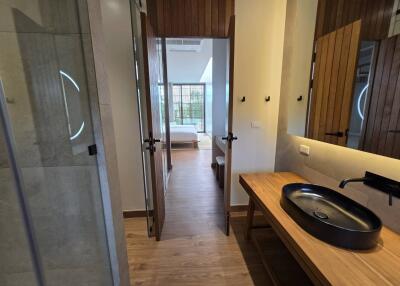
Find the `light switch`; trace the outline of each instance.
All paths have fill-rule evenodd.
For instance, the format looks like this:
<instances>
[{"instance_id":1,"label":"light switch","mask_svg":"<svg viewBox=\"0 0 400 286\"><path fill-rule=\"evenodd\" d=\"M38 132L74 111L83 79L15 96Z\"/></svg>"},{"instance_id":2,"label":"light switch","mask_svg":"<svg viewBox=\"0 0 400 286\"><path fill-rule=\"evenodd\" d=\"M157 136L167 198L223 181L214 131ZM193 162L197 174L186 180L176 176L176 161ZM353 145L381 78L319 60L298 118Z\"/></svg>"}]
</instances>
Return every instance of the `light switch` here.
<instances>
[{"instance_id":1,"label":"light switch","mask_svg":"<svg viewBox=\"0 0 400 286\"><path fill-rule=\"evenodd\" d=\"M251 123L251 127L254 128L260 128L261 127L261 123L258 121L252 121Z\"/></svg>"},{"instance_id":2,"label":"light switch","mask_svg":"<svg viewBox=\"0 0 400 286\"><path fill-rule=\"evenodd\" d=\"M309 156L310 154L310 147L306 145L300 145L299 150L300 153L306 156Z\"/></svg>"}]
</instances>

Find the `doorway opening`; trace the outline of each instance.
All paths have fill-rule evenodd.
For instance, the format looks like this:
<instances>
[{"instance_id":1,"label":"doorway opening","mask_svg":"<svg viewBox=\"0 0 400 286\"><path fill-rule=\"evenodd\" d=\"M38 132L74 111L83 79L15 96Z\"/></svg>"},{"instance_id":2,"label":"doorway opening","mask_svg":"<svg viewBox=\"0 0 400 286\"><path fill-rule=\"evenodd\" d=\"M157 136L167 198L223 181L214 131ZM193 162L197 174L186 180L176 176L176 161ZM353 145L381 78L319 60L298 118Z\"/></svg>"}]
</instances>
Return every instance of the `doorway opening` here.
<instances>
[{"instance_id":1,"label":"doorway opening","mask_svg":"<svg viewBox=\"0 0 400 286\"><path fill-rule=\"evenodd\" d=\"M167 109L169 113L169 124L171 147L172 151L183 150L211 150L213 110L213 39L186 39L168 38L166 41L166 62L168 75L168 81L169 105Z\"/></svg>"},{"instance_id":2,"label":"doorway opening","mask_svg":"<svg viewBox=\"0 0 400 286\"><path fill-rule=\"evenodd\" d=\"M140 113L143 169L145 182L146 209L149 235L161 241L161 233L167 238L169 221L179 210L186 209L192 212L181 213L180 218L186 218L179 230L190 230L188 224L197 225L200 217L200 202L204 204L204 214L218 214L223 223L219 224L227 236L229 232L231 157L232 140L236 140L232 132L233 63L234 17L232 17L227 38L212 39L194 38L163 38L157 37L145 13L137 13L136 21L133 21L134 34L139 35L134 44L136 61L139 110ZM201 197L201 190L209 188L218 195ZM215 169L218 181L213 174Z\"/></svg>"},{"instance_id":3,"label":"doorway opening","mask_svg":"<svg viewBox=\"0 0 400 286\"><path fill-rule=\"evenodd\" d=\"M224 188L224 165L225 143L222 139L227 133L227 95L229 91L228 54L228 40L200 38L193 39L177 38L166 38L166 56L168 99L162 101L169 104L163 107L169 118L168 125L170 142L166 144L170 146L171 164L165 199L165 223L163 231L163 238L167 239L172 237L194 235L215 231L224 233L225 229Z\"/></svg>"}]
</instances>

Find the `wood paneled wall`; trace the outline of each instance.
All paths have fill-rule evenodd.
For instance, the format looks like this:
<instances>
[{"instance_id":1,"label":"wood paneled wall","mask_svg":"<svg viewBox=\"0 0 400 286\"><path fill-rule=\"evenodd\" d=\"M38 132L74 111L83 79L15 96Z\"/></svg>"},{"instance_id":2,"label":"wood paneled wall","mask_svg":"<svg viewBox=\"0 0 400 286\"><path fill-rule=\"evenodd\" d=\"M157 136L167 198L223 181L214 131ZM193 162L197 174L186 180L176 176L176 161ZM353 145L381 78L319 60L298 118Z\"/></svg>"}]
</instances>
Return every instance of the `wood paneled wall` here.
<instances>
[{"instance_id":1,"label":"wood paneled wall","mask_svg":"<svg viewBox=\"0 0 400 286\"><path fill-rule=\"evenodd\" d=\"M234 0L147 0L147 11L150 21L156 32L157 36L162 37L226 37L228 33L230 18L234 13Z\"/></svg>"},{"instance_id":2,"label":"wood paneled wall","mask_svg":"<svg viewBox=\"0 0 400 286\"><path fill-rule=\"evenodd\" d=\"M369 89L369 100L365 117L367 119L365 123L360 149L369 152L400 159L400 82L399 78L400 68L400 36L395 36L384 40L379 45L379 50L373 74L373 80Z\"/></svg>"},{"instance_id":3,"label":"wood paneled wall","mask_svg":"<svg viewBox=\"0 0 400 286\"><path fill-rule=\"evenodd\" d=\"M394 0L319 0L318 5L315 39L316 39L350 23L360 19L362 20L361 40L377 40L387 38L390 24L391 15L394 4Z\"/></svg>"},{"instance_id":4,"label":"wood paneled wall","mask_svg":"<svg viewBox=\"0 0 400 286\"><path fill-rule=\"evenodd\" d=\"M347 142L346 131L349 127L349 122L354 86L356 66L360 39L361 21L360 20L332 32L318 39L316 43L316 57L314 79L314 85L311 97L310 113L307 134L308 138L345 146Z\"/></svg>"}]
</instances>

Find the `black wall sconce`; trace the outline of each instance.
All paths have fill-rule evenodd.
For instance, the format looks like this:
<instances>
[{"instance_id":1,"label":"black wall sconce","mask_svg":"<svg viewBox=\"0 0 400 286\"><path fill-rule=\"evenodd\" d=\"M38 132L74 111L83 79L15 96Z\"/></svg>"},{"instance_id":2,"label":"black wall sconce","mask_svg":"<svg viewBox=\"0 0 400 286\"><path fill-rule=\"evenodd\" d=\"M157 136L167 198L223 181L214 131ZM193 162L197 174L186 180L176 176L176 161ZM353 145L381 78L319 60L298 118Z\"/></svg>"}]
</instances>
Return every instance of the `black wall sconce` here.
<instances>
[{"instance_id":1,"label":"black wall sconce","mask_svg":"<svg viewBox=\"0 0 400 286\"><path fill-rule=\"evenodd\" d=\"M245 96L244 95L240 101L242 102L245 102L246 100Z\"/></svg>"},{"instance_id":2,"label":"black wall sconce","mask_svg":"<svg viewBox=\"0 0 400 286\"><path fill-rule=\"evenodd\" d=\"M269 102L271 100L270 96L266 96L268 97L265 97L265 102Z\"/></svg>"},{"instance_id":3,"label":"black wall sconce","mask_svg":"<svg viewBox=\"0 0 400 286\"><path fill-rule=\"evenodd\" d=\"M297 99L297 101L302 101L303 100L303 96L301 94Z\"/></svg>"}]
</instances>

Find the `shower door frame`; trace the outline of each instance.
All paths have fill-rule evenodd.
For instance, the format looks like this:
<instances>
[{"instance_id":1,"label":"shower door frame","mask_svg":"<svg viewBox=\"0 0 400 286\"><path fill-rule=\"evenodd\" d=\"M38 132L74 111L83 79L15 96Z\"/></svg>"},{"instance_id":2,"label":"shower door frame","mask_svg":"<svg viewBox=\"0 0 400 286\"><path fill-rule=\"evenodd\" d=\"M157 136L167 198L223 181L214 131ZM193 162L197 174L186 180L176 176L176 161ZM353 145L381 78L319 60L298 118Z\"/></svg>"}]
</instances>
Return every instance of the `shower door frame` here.
<instances>
[{"instance_id":1,"label":"shower door frame","mask_svg":"<svg viewBox=\"0 0 400 286\"><path fill-rule=\"evenodd\" d=\"M104 51L105 43L102 33L101 9L99 1L87 0L88 16L90 29L91 59L85 63L93 66L96 85L93 93L89 93L89 105L92 122L94 142L97 148L96 160L99 179L99 190L101 195L107 247L110 265L111 278L114 286L130 286L129 270L125 236L122 214L122 210L117 169L115 138L111 114L110 95L107 82L107 76L105 68L105 58ZM4 133L7 155L13 177L29 248L35 277L39 286L46 286L44 270L31 215L25 195L22 173L18 164L17 152L7 108L6 98L1 80L0 81L0 134Z\"/></svg>"},{"instance_id":2,"label":"shower door frame","mask_svg":"<svg viewBox=\"0 0 400 286\"><path fill-rule=\"evenodd\" d=\"M21 169L19 168L17 156L16 145L13 135L11 124L10 122L7 108L6 97L2 80L0 78L0 135L4 136L8 160L13 178L13 181L15 188L19 206L21 211L22 221L27 240L33 267L34 275L39 286L43 286L46 285L43 267L36 236L34 231L33 222L29 205L25 197L22 173Z\"/></svg>"}]
</instances>

